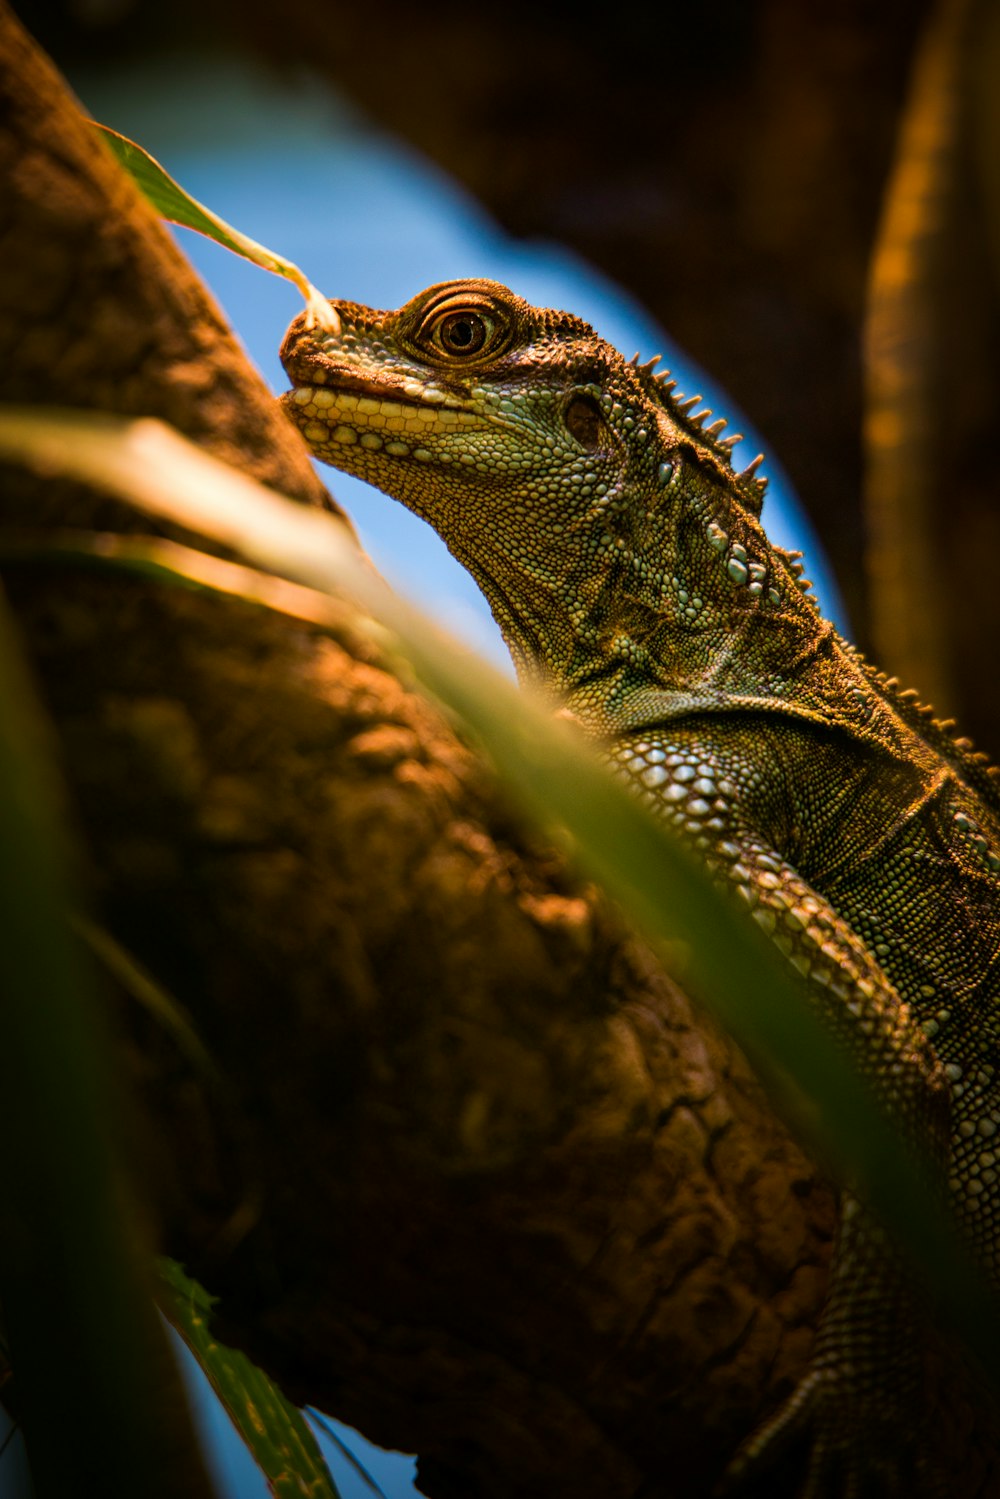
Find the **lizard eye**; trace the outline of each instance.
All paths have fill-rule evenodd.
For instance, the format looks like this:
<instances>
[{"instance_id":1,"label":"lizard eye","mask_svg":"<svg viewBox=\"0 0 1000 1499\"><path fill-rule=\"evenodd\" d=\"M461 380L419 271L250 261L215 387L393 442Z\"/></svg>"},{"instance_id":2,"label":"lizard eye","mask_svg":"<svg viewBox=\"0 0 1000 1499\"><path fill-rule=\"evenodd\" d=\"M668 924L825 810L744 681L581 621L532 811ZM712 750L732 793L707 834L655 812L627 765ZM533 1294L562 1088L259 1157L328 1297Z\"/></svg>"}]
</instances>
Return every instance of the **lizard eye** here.
<instances>
[{"instance_id":1,"label":"lizard eye","mask_svg":"<svg viewBox=\"0 0 1000 1499\"><path fill-rule=\"evenodd\" d=\"M487 330L485 322L479 314L470 312L457 312L448 315L442 319L436 331L438 340L442 348L453 354L464 355L472 354L480 351L487 339Z\"/></svg>"},{"instance_id":2,"label":"lizard eye","mask_svg":"<svg viewBox=\"0 0 1000 1499\"><path fill-rule=\"evenodd\" d=\"M404 342L418 355L435 363L455 366L464 363L471 366L497 358L509 346L517 325L517 308L506 305L506 299L516 300L506 289L489 282L474 280L468 283L447 283L430 288L400 310L400 333Z\"/></svg>"},{"instance_id":3,"label":"lizard eye","mask_svg":"<svg viewBox=\"0 0 1000 1499\"><path fill-rule=\"evenodd\" d=\"M449 312L435 319L423 334L435 349L451 357L469 358L482 352L494 335L495 325L480 312L470 309L464 309Z\"/></svg>"}]
</instances>

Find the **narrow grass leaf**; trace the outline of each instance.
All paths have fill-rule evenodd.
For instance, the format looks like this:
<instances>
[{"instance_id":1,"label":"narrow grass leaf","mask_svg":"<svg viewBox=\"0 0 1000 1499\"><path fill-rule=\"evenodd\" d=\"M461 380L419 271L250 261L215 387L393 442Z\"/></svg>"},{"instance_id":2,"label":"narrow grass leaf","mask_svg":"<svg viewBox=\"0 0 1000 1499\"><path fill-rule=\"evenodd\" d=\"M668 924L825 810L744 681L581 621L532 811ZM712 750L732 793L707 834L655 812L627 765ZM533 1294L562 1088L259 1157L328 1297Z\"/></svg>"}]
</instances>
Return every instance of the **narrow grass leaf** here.
<instances>
[{"instance_id":1,"label":"narrow grass leaf","mask_svg":"<svg viewBox=\"0 0 1000 1499\"><path fill-rule=\"evenodd\" d=\"M776 1101L822 1157L870 1204L929 1283L934 1298L1000 1384L1000 1327L990 1298L949 1216L893 1126L816 1015L807 1006L789 966L735 902L720 892L682 844L607 773L588 745L387 588L335 518L284 499L204 454L158 422L10 410L0 416L0 452L93 482L159 516L207 535L281 577L274 577L181 547L148 542L145 558L133 551L130 564L157 569L335 629L344 611L329 595L346 596L389 631L427 689L472 726L517 795L534 815L569 829L576 853L666 956L670 966L743 1046L772 1088Z\"/></svg>"},{"instance_id":2,"label":"narrow grass leaf","mask_svg":"<svg viewBox=\"0 0 1000 1499\"><path fill-rule=\"evenodd\" d=\"M72 927L90 950L100 965L134 1001L144 1009L174 1040L179 1050L199 1073L207 1080L218 1082L219 1074L190 1017L178 1000L153 978L123 946L105 928L83 916L71 917Z\"/></svg>"},{"instance_id":3,"label":"narrow grass leaf","mask_svg":"<svg viewBox=\"0 0 1000 1499\"><path fill-rule=\"evenodd\" d=\"M162 1310L192 1353L230 1417L274 1495L281 1499L338 1499L338 1492L314 1435L304 1415L290 1403L273 1382L242 1353L216 1342L209 1325L214 1299L173 1260L160 1259Z\"/></svg>"},{"instance_id":4,"label":"narrow grass leaf","mask_svg":"<svg viewBox=\"0 0 1000 1499\"><path fill-rule=\"evenodd\" d=\"M150 1288L130 1206L123 1197L124 1170L114 1158L109 1108L111 1064L104 1044L101 1010L90 988L84 950L71 933L60 822L65 800L52 766L45 727L4 604L0 604L0 988L3 999L3 1044L0 1048L0 1135L8 1143L0 1208L0 1295L35 1491L40 1499L85 1499L93 1493L143 1493L153 1499L168 1499L180 1492L207 1499L211 1491L186 1413L176 1368L150 1301Z\"/></svg>"},{"instance_id":5,"label":"narrow grass leaf","mask_svg":"<svg viewBox=\"0 0 1000 1499\"><path fill-rule=\"evenodd\" d=\"M200 233L262 268L292 281L303 295L313 325L335 333L340 332L340 320L334 308L294 263L261 245L227 223L209 209L189 195L143 147L99 122L91 122L122 166L133 178L143 194L165 219Z\"/></svg>"}]
</instances>

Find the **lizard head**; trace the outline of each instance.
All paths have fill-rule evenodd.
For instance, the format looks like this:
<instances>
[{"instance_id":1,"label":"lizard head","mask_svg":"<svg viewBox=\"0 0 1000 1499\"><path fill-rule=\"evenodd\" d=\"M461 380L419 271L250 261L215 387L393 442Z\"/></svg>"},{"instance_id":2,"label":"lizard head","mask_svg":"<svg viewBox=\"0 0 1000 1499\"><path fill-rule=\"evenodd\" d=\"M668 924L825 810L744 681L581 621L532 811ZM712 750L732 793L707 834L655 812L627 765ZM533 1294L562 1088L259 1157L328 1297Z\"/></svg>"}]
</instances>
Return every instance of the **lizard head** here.
<instances>
[{"instance_id":1,"label":"lizard head","mask_svg":"<svg viewBox=\"0 0 1000 1499\"><path fill-rule=\"evenodd\" d=\"M670 670L671 642L680 641L688 667L706 652L691 647L695 639L720 639L748 614L780 599L775 558L758 523L764 484L751 469L735 475L720 421L703 431L706 413L672 395L673 381L623 357L575 315L533 307L502 285L483 279L434 285L391 313L337 300L342 327L336 334L310 329L304 314L289 327L280 356L293 385L281 403L320 459L371 482L430 522L485 592L522 675L542 677L570 698L577 684L608 660L626 672Z\"/></svg>"}]
</instances>

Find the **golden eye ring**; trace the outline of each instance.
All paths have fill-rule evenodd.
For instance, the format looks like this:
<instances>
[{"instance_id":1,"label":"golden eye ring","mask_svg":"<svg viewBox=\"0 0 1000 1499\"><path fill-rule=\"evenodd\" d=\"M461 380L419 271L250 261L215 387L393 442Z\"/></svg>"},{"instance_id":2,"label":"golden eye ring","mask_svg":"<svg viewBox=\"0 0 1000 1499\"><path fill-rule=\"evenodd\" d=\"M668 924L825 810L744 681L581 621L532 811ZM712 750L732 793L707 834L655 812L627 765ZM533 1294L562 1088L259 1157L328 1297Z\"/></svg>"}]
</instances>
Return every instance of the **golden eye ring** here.
<instances>
[{"instance_id":1,"label":"golden eye ring","mask_svg":"<svg viewBox=\"0 0 1000 1499\"><path fill-rule=\"evenodd\" d=\"M435 321L430 331L432 341L438 349L452 357L469 358L481 353L489 340L492 330L481 313L472 309L462 309L449 312Z\"/></svg>"},{"instance_id":2,"label":"golden eye ring","mask_svg":"<svg viewBox=\"0 0 1000 1499\"><path fill-rule=\"evenodd\" d=\"M425 311L411 338L415 348L438 362L454 365L463 364L471 365L497 356L509 341L510 331L509 321L501 307L474 291L470 292L453 291L445 298L438 297Z\"/></svg>"}]
</instances>

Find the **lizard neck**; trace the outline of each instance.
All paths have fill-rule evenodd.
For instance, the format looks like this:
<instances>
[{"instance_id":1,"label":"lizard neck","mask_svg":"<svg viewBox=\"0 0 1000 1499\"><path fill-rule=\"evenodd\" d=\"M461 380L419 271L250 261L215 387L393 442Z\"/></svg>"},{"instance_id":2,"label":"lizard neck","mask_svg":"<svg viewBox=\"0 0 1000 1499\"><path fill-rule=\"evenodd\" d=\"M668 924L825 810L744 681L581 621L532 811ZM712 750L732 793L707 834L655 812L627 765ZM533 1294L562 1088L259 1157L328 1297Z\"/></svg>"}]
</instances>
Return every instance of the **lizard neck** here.
<instances>
[{"instance_id":1,"label":"lizard neck","mask_svg":"<svg viewBox=\"0 0 1000 1499\"><path fill-rule=\"evenodd\" d=\"M678 712L732 704L733 699L774 699L776 686L808 691L807 679L824 675L821 660L836 635L801 588L793 561L769 544L755 519L720 526L711 500L695 491L685 496L680 525L676 509L645 505L634 495L612 495L588 521L585 544L578 526L561 546L550 532L535 556L531 536L518 536L511 552L502 533L486 549L450 542L453 552L480 584L511 653L520 679L572 713L590 733L603 737L627 730L672 703ZM817 679L816 700L826 696Z\"/></svg>"}]
</instances>

